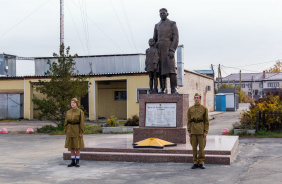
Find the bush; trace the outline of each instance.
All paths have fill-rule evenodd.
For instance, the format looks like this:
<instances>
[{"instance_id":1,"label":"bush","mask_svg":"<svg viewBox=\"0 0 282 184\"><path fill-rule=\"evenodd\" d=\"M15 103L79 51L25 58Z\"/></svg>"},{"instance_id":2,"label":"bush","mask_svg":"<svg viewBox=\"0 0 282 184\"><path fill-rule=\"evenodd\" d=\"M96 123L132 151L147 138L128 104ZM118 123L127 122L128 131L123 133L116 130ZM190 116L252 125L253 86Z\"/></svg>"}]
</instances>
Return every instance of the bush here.
<instances>
[{"instance_id":1,"label":"bush","mask_svg":"<svg viewBox=\"0 0 282 184\"><path fill-rule=\"evenodd\" d=\"M242 127L249 128L254 128L256 124L257 112L259 111L263 112L264 111L268 112L281 111L282 107L282 94L277 94L273 95L271 94L267 94L267 96L259 99L257 100L253 103L251 103L250 107L250 111L243 111L241 116L240 120ZM262 122L260 122L260 129L263 129L270 130L274 123L276 123L277 119L270 115L266 115L267 122L266 124L262 124Z\"/></svg>"},{"instance_id":2,"label":"bush","mask_svg":"<svg viewBox=\"0 0 282 184\"><path fill-rule=\"evenodd\" d=\"M62 125L60 124L56 127L52 125L46 125L40 128L37 128L37 132L40 133L49 133L57 131L62 131L64 130Z\"/></svg>"},{"instance_id":3,"label":"bush","mask_svg":"<svg viewBox=\"0 0 282 184\"><path fill-rule=\"evenodd\" d=\"M139 117L137 115L133 115L132 118L130 118L126 121L125 126L139 126Z\"/></svg>"},{"instance_id":4,"label":"bush","mask_svg":"<svg viewBox=\"0 0 282 184\"><path fill-rule=\"evenodd\" d=\"M115 127L116 126L118 122L116 117L114 116L116 115L111 115L113 116L109 116L111 117L107 119L107 124L108 122L109 127Z\"/></svg>"},{"instance_id":5,"label":"bush","mask_svg":"<svg viewBox=\"0 0 282 184\"><path fill-rule=\"evenodd\" d=\"M244 111L244 109L241 114L240 122L241 122L240 128L247 129L254 129L256 125L256 119L252 118L250 113L248 111Z\"/></svg>"}]
</instances>

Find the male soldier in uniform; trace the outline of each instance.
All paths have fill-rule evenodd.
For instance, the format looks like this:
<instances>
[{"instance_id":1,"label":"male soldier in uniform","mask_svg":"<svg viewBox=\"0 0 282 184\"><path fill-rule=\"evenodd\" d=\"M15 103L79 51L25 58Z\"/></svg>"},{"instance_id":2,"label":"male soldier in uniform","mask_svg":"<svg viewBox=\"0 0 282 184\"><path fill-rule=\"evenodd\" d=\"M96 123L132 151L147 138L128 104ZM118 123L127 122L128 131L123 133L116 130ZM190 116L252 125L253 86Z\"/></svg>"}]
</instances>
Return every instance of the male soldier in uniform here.
<instances>
[{"instance_id":1,"label":"male soldier in uniform","mask_svg":"<svg viewBox=\"0 0 282 184\"><path fill-rule=\"evenodd\" d=\"M175 59L174 55L178 45L179 39L178 30L176 24L176 22L172 21L171 21L166 17L169 15L167 9L163 8L158 12L160 13L161 21L157 24L155 26L153 39L154 39L156 43L156 47L159 49L160 53L160 75L161 93L165 93L166 83L166 76L170 77L171 89L171 93L177 93L177 83L175 63Z\"/></svg>"},{"instance_id":2,"label":"male soldier in uniform","mask_svg":"<svg viewBox=\"0 0 282 184\"><path fill-rule=\"evenodd\" d=\"M149 39L149 43L150 49L149 47L146 51L145 69L149 74L150 82L149 80L150 90L150 94L154 94L158 93L158 88L157 90L158 84L158 74L159 56L159 52L157 48L155 46L155 42L153 38ZM154 89L153 87L154 85Z\"/></svg>"},{"instance_id":3,"label":"male soldier in uniform","mask_svg":"<svg viewBox=\"0 0 282 184\"><path fill-rule=\"evenodd\" d=\"M194 100L195 104L191 107L189 108L187 113L188 119L187 127L190 139L190 142L192 146L193 152L193 161L194 163L191 169L196 169L194 168L200 167L201 169L205 169L204 165L205 157L204 149L206 144L206 138L209 128L208 109L204 106L200 104L201 100L201 97L197 92L194 96ZM199 144L199 153L197 156L197 148Z\"/></svg>"}]
</instances>

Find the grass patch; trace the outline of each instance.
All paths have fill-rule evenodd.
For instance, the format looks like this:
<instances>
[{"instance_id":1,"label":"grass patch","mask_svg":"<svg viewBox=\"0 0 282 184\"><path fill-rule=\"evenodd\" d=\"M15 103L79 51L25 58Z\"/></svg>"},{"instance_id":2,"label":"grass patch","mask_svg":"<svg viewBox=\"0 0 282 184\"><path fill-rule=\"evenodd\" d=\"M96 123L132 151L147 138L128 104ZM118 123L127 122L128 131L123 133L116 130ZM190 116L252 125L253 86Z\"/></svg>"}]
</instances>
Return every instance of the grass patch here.
<instances>
[{"instance_id":1,"label":"grass patch","mask_svg":"<svg viewBox=\"0 0 282 184\"><path fill-rule=\"evenodd\" d=\"M25 120L23 119L0 119L0 122L11 122Z\"/></svg>"},{"instance_id":2,"label":"grass patch","mask_svg":"<svg viewBox=\"0 0 282 184\"><path fill-rule=\"evenodd\" d=\"M282 138L282 131L273 131L259 130L258 132L254 134L250 134L246 132L239 133L238 136L241 138ZM234 135L234 130L232 129L228 135Z\"/></svg>"},{"instance_id":3,"label":"grass patch","mask_svg":"<svg viewBox=\"0 0 282 184\"><path fill-rule=\"evenodd\" d=\"M84 134L98 134L102 133L101 128L99 125L94 126L92 125L86 125L86 126Z\"/></svg>"}]
</instances>

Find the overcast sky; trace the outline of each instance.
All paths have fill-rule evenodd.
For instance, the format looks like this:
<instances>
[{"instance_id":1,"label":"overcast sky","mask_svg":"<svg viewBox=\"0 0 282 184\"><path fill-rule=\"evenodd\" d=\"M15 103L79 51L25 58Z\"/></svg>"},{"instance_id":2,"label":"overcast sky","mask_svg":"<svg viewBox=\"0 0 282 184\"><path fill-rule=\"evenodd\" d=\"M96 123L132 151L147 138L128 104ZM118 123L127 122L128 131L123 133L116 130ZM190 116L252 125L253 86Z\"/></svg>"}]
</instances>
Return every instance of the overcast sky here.
<instances>
[{"instance_id":1,"label":"overcast sky","mask_svg":"<svg viewBox=\"0 0 282 184\"><path fill-rule=\"evenodd\" d=\"M168 9L170 20L176 21L179 30L180 40L179 44L184 44L184 51L185 69L191 70L200 69L210 69L211 64L215 65L216 73L218 64L223 65L222 75L238 72L240 68L244 72L261 72L275 64L275 60L282 59L282 0L276 0L65 0L64 12L65 16L65 45L71 47L71 52L80 55L90 55L136 53L144 53L148 45L148 39L153 36L154 25L160 21L159 9L164 7ZM0 0L0 52L26 57L37 57L52 56L53 51L58 53L60 28L60 0Z\"/></svg>"}]
</instances>

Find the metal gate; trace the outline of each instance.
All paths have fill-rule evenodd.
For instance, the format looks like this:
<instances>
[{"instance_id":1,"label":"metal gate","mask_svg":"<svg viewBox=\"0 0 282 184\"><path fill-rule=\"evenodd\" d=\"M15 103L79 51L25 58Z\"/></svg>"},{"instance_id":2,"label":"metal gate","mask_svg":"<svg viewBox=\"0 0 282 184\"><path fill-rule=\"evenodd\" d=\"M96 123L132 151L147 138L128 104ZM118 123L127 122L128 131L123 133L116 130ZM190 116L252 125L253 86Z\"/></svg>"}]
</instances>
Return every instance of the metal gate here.
<instances>
[{"instance_id":1,"label":"metal gate","mask_svg":"<svg viewBox=\"0 0 282 184\"><path fill-rule=\"evenodd\" d=\"M0 119L16 119L23 118L23 94L0 94Z\"/></svg>"}]
</instances>

